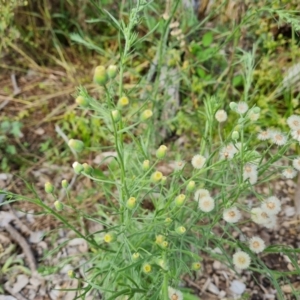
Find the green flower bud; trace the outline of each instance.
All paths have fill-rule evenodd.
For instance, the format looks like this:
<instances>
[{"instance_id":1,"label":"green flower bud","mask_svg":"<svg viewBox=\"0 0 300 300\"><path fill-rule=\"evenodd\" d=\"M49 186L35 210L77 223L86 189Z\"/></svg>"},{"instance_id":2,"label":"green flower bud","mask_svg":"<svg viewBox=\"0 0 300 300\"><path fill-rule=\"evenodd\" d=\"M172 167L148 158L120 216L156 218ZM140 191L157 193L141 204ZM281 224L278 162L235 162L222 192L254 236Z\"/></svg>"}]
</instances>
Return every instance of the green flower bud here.
<instances>
[{"instance_id":1,"label":"green flower bud","mask_svg":"<svg viewBox=\"0 0 300 300\"><path fill-rule=\"evenodd\" d=\"M147 274L151 273L152 269L151 265L149 263L145 263L142 268L142 271Z\"/></svg>"},{"instance_id":2,"label":"green flower bud","mask_svg":"<svg viewBox=\"0 0 300 300\"><path fill-rule=\"evenodd\" d=\"M166 156L167 148L165 145L161 145L156 152L156 156L158 159L162 159Z\"/></svg>"},{"instance_id":3,"label":"green flower bud","mask_svg":"<svg viewBox=\"0 0 300 300\"><path fill-rule=\"evenodd\" d=\"M68 270L67 275L68 273L69 278L73 279L74 277L75 279L75 274L74 270L70 269L72 270Z\"/></svg>"},{"instance_id":4,"label":"green flower bud","mask_svg":"<svg viewBox=\"0 0 300 300\"><path fill-rule=\"evenodd\" d=\"M193 192L195 188L195 181L189 181L187 185L186 190L189 192Z\"/></svg>"},{"instance_id":5,"label":"green flower bud","mask_svg":"<svg viewBox=\"0 0 300 300\"><path fill-rule=\"evenodd\" d=\"M93 172L93 168L89 165L87 163L83 163L82 165L84 173L88 174L86 175L91 175Z\"/></svg>"},{"instance_id":6,"label":"green flower bud","mask_svg":"<svg viewBox=\"0 0 300 300\"><path fill-rule=\"evenodd\" d=\"M99 66L95 68L94 75L94 82L100 85L105 85L107 83L108 79L107 73L105 67L103 66Z\"/></svg>"},{"instance_id":7,"label":"green flower bud","mask_svg":"<svg viewBox=\"0 0 300 300\"><path fill-rule=\"evenodd\" d=\"M83 171L83 167L82 164L78 163L79 162L74 162L72 165L73 168L75 173L78 174L79 174Z\"/></svg>"},{"instance_id":8,"label":"green flower bud","mask_svg":"<svg viewBox=\"0 0 300 300\"><path fill-rule=\"evenodd\" d=\"M183 205L186 198L187 197L183 194L181 194L175 198L175 204L177 207L181 207Z\"/></svg>"},{"instance_id":9,"label":"green flower bud","mask_svg":"<svg viewBox=\"0 0 300 300\"><path fill-rule=\"evenodd\" d=\"M151 176L151 180L152 182L157 183L162 179L163 175L161 172L157 171L155 171Z\"/></svg>"},{"instance_id":10,"label":"green flower bud","mask_svg":"<svg viewBox=\"0 0 300 300\"><path fill-rule=\"evenodd\" d=\"M68 143L69 147L76 151L77 152L81 152L84 148L84 143L82 141L74 139L70 139Z\"/></svg>"},{"instance_id":11,"label":"green flower bud","mask_svg":"<svg viewBox=\"0 0 300 300\"><path fill-rule=\"evenodd\" d=\"M166 249L168 246L168 242L167 241L163 241L160 245L163 249Z\"/></svg>"},{"instance_id":12,"label":"green flower bud","mask_svg":"<svg viewBox=\"0 0 300 300\"><path fill-rule=\"evenodd\" d=\"M136 261L140 258L140 254L137 252L132 254L132 258L135 262Z\"/></svg>"},{"instance_id":13,"label":"green flower bud","mask_svg":"<svg viewBox=\"0 0 300 300\"><path fill-rule=\"evenodd\" d=\"M111 66L108 66L107 70L107 74L110 79L114 79L116 77L117 73L117 66L113 65L109 65Z\"/></svg>"},{"instance_id":14,"label":"green flower bud","mask_svg":"<svg viewBox=\"0 0 300 300\"><path fill-rule=\"evenodd\" d=\"M229 107L230 105L231 110L236 111L238 106L237 103L234 102L230 102Z\"/></svg>"},{"instance_id":15,"label":"green flower bud","mask_svg":"<svg viewBox=\"0 0 300 300\"><path fill-rule=\"evenodd\" d=\"M157 235L155 241L156 244L161 245L165 240L165 236L161 235Z\"/></svg>"},{"instance_id":16,"label":"green flower bud","mask_svg":"<svg viewBox=\"0 0 300 300\"><path fill-rule=\"evenodd\" d=\"M233 140L238 140L239 138L239 132L237 131L233 131L232 134L232 136L231 136Z\"/></svg>"},{"instance_id":17,"label":"green flower bud","mask_svg":"<svg viewBox=\"0 0 300 300\"><path fill-rule=\"evenodd\" d=\"M256 114L260 113L261 109L258 107L254 107L253 110L254 113Z\"/></svg>"},{"instance_id":18,"label":"green flower bud","mask_svg":"<svg viewBox=\"0 0 300 300\"><path fill-rule=\"evenodd\" d=\"M112 117L115 123L118 123L116 122L120 121L121 117L120 112L117 110L113 110L112 112L111 110Z\"/></svg>"},{"instance_id":19,"label":"green flower bud","mask_svg":"<svg viewBox=\"0 0 300 300\"><path fill-rule=\"evenodd\" d=\"M136 199L135 197L131 197L127 200L126 205L126 207L129 209L133 209L135 208L137 204Z\"/></svg>"},{"instance_id":20,"label":"green flower bud","mask_svg":"<svg viewBox=\"0 0 300 300\"><path fill-rule=\"evenodd\" d=\"M54 190L54 186L49 182L46 182L44 186L46 194L47 193L48 194L52 194Z\"/></svg>"},{"instance_id":21,"label":"green flower bud","mask_svg":"<svg viewBox=\"0 0 300 300\"><path fill-rule=\"evenodd\" d=\"M118 100L118 106L120 107L124 107L128 105L129 104L129 100L128 97L124 96L123 96Z\"/></svg>"},{"instance_id":22,"label":"green flower bud","mask_svg":"<svg viewBox=\"0 0 300 300\"><path fill-rule=\"evenodd\" d=\"M191 269L196 271L200 269L201 267L201 263L199 262L196 262L192 263Z\"/></svg>"},{"instance_id":23,"label":"green flower bud","mask_svg":"<svg viewBox=\"0 0 300 300\"><path fill-rule=\"evenodd\" d=\"M67 189L69 185L68 181L64 179L65 180L62 180L61 184L62 188Z\"/></svg>"},{"instance_id":24,"label":"green flower bud","mask_svg":"<svg viewBox=\"0 0 300 300\"><path fill-rule=\"evenodd\" d=\"M172 219L168 217L165 219L165 221L166 225L170 225L172 223Z\"/></svg>"},{"instance_id":25,"label":"green flower bud","mask_svg":"<svg viewBox=\"0 0 300 300\"><path fill-rule=\"evenodd\" d=\"M141 120L144 121L152 117L153 114L152 110L148 109L144 111L143 112L141 115Z\"/></svg>"},{"instance_id":26,"label":"green flower bud","mask_svg":"<svg viewBox=\"0 0 300 300\"><path fill-rule=\"evenodd\" d=\"M156 264L162 268L163 270L167 271L169 268L166 260L162 259L163 258L160 258L156 259Z\"/></svg>"},{"instance_id":27,"label":"green flower bud","mask_svg":"<svg viewBox=\"0 0 300 300\"><path fill-rule=\"evenodd\" d=\"M184 226L180 226L178 227L177 227L175 231L179 234L181 235L185 233L186 232L186 228Z\"/></svg>"},{"instance_id":28,"label":"green flower bud","mask_svg":"<svg viewBox=\"0 0 300 300\"><path fill-rule=\"evenodd\" d=\"M55 201L54 204L55 209L58 211L62 211L64 207L63 203L59 201Z\"/></svg>"},{"instance_id":29,"label":"green flower bud","mask_svg":"<svg viewBox=\"0 0 300 300\"><path fill-rule=\"evenodd\" d=\"M89 105L89 101L85 98L81 96L78 96L75 100L75 102L79 105L83 107L88 107Z\"/></svg>"},{"instance_id":30,"label":"green flower bud","mask_svg":"<svg viewBox=\"0 0 300 300\"><path fill-rule=\"evenodd\" d=\"M161 184L165 185L164 184L166 183L167 179L167 177L166 176L162 176L161 180Z\"/></svg>"},{"instance_id":31,"label":"green flower bud","mask_svg":"<svg viewBox=\"0 0 300 300\"><path fill-rule=\"evenodd\" d=\"M105 234L103 239L104 241L105 242L109 244L110 243L114 242L116 239L116 235L113 233L108 233L106 234Z\"/></svg>"},{"instance_id":32,"label":"green flower bud","mask_svg":"<svg viewBox=\"0 0 300 300\"><path fill-rule=\"evenodd\" d=\"M149 170L150 166L150 164L149 160L144 160L143 163L143 170L145 171Z\"/></svg>"}]
</instances>

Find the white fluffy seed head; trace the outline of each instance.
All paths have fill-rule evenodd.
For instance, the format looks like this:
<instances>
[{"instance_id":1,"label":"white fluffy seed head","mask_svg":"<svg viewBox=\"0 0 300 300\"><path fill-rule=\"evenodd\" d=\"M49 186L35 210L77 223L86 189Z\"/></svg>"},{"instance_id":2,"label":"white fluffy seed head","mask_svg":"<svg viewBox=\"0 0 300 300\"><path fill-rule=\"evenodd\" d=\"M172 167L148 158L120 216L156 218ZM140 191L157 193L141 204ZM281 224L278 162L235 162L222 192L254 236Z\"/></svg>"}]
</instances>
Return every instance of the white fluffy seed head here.
<instances>
[{"instance_id":1,"label":"white fluffy seed head","mask_svg":"<svg viewBox=\"0 0 300 300\"><path fill-rule=\"evenodd\" d=\"M224 159L229 160L233 158L234 156L238 151L234 145L235 144L231 143L221 149L220 154L220 159Z\"/></svg>"},{"instance_id":2,"label":"white fluffy seed head","mask_svg":"<svg viewBox=\"0 0 300 300\"><path fill-rule=\"evenodd\" d=\"M300 141L300 129L296 130L293 130L291 133L292 138L298 141L299 143Z\"/></svg>"},{"instance_id":3,"label":"white fluffy seed head","mask_svg":"<svg viewBox=\"0 0 300 300\"><path fill-rule=\"evenodd\" d=\"M209 212L213 210L215 206L215 203L213 198L209 196L205 196L205 197L200 198L198 202L198 206L201 211L205 212Z\"/></svg>"},{"instance_id":4,"label":"white fluffy seed head","mask_svg":"<svg viewBox=\"0 0 300 300\"><path fill-rule=\"evenodd\" d=\"M281 208L281 204L280 200L276 197L275 196L271 196L264 201L261 206L261 209L265 212L270 216L271 215L275 215L279 212Z\"/></svg>"},{"instance_id":5,"label":"white fluffy seed head","mask_svg":"<svg viewBox=\"0 0 300 300\"><path fill-rule=\"evenodd\" d=\"M265 227L269 229L274 229L276 227L277 223L277 219L276 215L270 215L268 221L268 223L267 221L264 225L263 223L264 227Z\"/></svg>"},{"instance_id":6,"label":"white fluffy seed head","mask_svg":"<svg viewBox=\"0 0 300 300\"><path fill-rule=\"evenodd\" d=\"M249 107L248 108L248 104L245 102L242 101L238 103L237 106L236 110L239 114L243 114L247 112Z\"/></svg>"},{"instance_id":7,"label":"white fluffy seed head","mask_svg":"<svg viewBox=\"0 0 300 300\"><path fill-rule=\"evenodd\" d=\"M204 156L197 154L199 155L196 155L193 157L191 162L193 167L196 169L200 169L204 166L206 159Z\"/></svg>"},{"instance_id":8,"label":"white fluffy seed head","mask_svg":"<svg viewBox=\"0 0 300 300\"><path fill-rule=\"evenodd\" d=\"M300 157L298 157L294 159L293 162L293 166L296 170L300 171Z\"/></svg>"},{"instance_id":9,"label":"white fluffy seed head","mask_svg":"<svg viewBox=\"0 0 300 300\"><path fill-rule=\"evenodd\" d=\"M243 169L243 179L245 182L248 178L249 180L249 181L252 185L256 183L258 178L258 175L257 166L253 164L247 163L245 165Z\"/></svg>"},{"instance_id":10,"label":"white fluffy seed head","mask_svg":"<svg viewBox=\"0 0 300 300\"><path fill-rule=\"evenodd\" d=\"M182 292L171 287L168 287L168 296L170 300L183 300L183 296Z\"/></svg>"},{"instance_id":11,"label":"white fluffy seed head","mask_svg":"<svg viewBox=\"0 0 300 300\"><path fill-rule=\"evenodd\" d=\"M249 241L249 247L251 251L255 253L259 253L263 251L265 248L265 242L259 237L256 236L252 237Z\"/></svg>"},{"instance_id":12,"label":"white fluffy seed head","mask_svg":"<svg viewBox=\"0 0 300 300\"><path fill-rule=\"evenodd\" d=\"M185 161L179 160L180 161L175 161L174 165L174 169L177 171L179 171L183 169L185 165Z\"/></svg>"},{"instance_id":13,"label":"white fluffy seed head","mask_svg":"<svg viewBox=\"0 0 300 300\"><path fill-rule=\"evenodd\" d=\"M251 209L251 217L252 221L256 223L257 224L262 224L262 225L266 224L269 220L270 218L268 214L259 207Z\"/></svg>"},{"instance_id":14,"label":"white fluffy seed head","mask_svg":"<svg viewBox=\"0 0 300 300\"><path fill-rule=\"evenodd\" d=\"M246 253L242 251L237 251L233 256L233 263L237 268L242 269L247 269L250 265L251 261L250 256Z\"/></svg>"},{"instance_id":15,"label":"white fluffy seed head","mask_svg":"<svg viewBox=\"0 0 300 300\"><path fill-rule=\"evenodd\" d=\"M199 189L195 191L194 197L195 201L199 201L200 198L201 200L201 198L210 196L210 194L208 190L204 189Z\"/></svg>"},{"instance_id":16,"label":"white fluffy seed head","mask_svg":"<svg viewBox=\"0 0 300 300\"><path fill-rule=\"evenodd\" d=\"M271 138L271 132L268 128L268 130L261 131L258 135L257 138L262 141L263 141L267 140Z\"/></svg>"},{"instance_id":17,"label":"white fluffy seed head","mask_svg":"<svg viewBox=\"0 0 300 300\"><path fill-rule=\"evenodd\" d=\"M291 167L287 167L282 173L283 176L288 179L292 179L297 175L297 171L293 168Z\"/></svg>"},{"instance_id":18,"label":"white fluffy seed head","mask_svg":"<svg viewBox=\"0 0 300 300\"><path fill-rule=\"evenodd\" d=\"M255 113L255 112L251 110L248 114L249 119L253 122L258 120L260 115L260 113Z\"/></svg>"},{"instance_id":19,"label":"white fluffy seed head","mask_svg":"<svg viewBox=\"0 0 300 300\"><path fill-rule=\"evenodd\" d=\"M287 140L287 139L286 135L279 131L274 131L273 133L272 131L272 135L271 138L272 142L276 144L277 145L281 146L286 144Z\"/></svg>"},{"instance_id":20,"label":"white fluffy seed head","mask_svg":"<svg viewBox=\"0 0 300 300\"><path fill-rule=\"evenodd\" d=\"M300 116L296 115L292 115L287 119L287 123L291 130L297 131L295 130L300 130Z\"/></svg>"},{"instance_id":21,"label":"white fluffy seed head","mask_svg":"<svg viewBox=\"0 0 300 300\"><path fill-rule=\"evenodd\" d=\"M236 208L238 207L230 207L232 208L225 209L223 213L223 218L226 222L231 223L235 223L239 221L241 217L241 212Z\"/></svg>"},{"instance_id":22,"label":"white fluffy seed head","mask_svg":"<svg viewBox=\"0 0 300 300\"><path fill-rule=\"evenodd\" d=\"M225 110L218 110L215 115L216 120L221 123L221 122L225 122L227 119L227 114Z\"/></svg>"}]
</instances>

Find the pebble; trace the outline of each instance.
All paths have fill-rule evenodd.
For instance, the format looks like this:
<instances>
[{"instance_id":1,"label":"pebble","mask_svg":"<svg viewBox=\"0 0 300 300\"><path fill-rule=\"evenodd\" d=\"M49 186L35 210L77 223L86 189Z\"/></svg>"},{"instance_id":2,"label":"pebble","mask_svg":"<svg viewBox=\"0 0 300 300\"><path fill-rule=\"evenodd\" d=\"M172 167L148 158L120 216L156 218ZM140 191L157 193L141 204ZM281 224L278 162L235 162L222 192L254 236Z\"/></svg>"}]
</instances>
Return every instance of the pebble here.
<instances>
[{"instance_id":1,"label":"pebble","mask_svg":"<svg viewBox=\"0 0 300 300\"><path fill-rule=\"evenodd\" d=\"M218 270L221 268L221 263L218 261L214 261L213 265L213 269Z\"/></svg>"},{"instance_id":2,"label":"pebble","mask_svg":"<svg viewBox=\"0 0 300 300\"><path fill-rule=\"evenodd\" d=\"M17 279L12 288L12 293L15 294L19 293L24 287L28 284L29 280L28 276L24 275L25 274L21 274L17 276Z\"/></svg>"},{"instance_id":3,"label":"pebble","mask_svg":"<svg viewBox=\"0 0 300 300\"><path fill-rule=\"evenodd\" d=\"M214 284L211 282L208 286L207 290L212 293L216 295L219 295L220 291L218 287Z\"/></svg>"},{"instance_id":4,"label":"pebble","mask_svg":"<svg viewBox=\"0 0 300 300\"><path fill-rule=\"evenodd\" d=\"M233 293L239 295L243 294L246 288L246 285L242 282L237 280L233 280L231 284L230 289Z\"/></svg>"}]
</instances>

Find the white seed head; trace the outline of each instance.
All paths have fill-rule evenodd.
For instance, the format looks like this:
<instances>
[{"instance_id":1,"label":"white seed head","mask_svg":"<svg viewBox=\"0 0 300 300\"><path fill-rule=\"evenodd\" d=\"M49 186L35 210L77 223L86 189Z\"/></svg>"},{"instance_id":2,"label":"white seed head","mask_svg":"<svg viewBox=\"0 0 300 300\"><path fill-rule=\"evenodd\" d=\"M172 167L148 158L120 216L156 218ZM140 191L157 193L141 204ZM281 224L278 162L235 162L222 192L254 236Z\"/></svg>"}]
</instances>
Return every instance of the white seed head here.
<instances>
[{"instance_id":1,"label":"white seed head","mask_svg":"<svg viewBox=\"0 0 300 300\"><path fill-rule=\"evenodd\" d=\"M294 159L293 162L293 166L296 170L300 171L300 157L298 157Z\"/></svg>"},{"instance_id":2,"label":"white seed head","mask_svg":"<svg viewBox=\"0 0 300 300\"><path fill-rule=\"evenodd\" d=\"M265 248L265 242L259 237L256 236L252 237L249 241L249 247L251 251L255 253L259 253L263 251Z\"/></svg>"},{"instance_id":3,"label":"white seed head","mask_svg":"<svg viewBox=\"0 0 300 300\"><path fill-rule=\"evenodd\" d=\"M290 179L294 178L297 174L297 172L294 168L290 167L287 167L282 173L282 174L285 178Z\"/></svg>"},{"instance_id":4,"label":"white seed head","mask_svg":"<svg viewBox=\"0 0 300 300\"><path fill-rule=\"evenodd\" d=\"M168 296L170 300L183 300L183 296L182 292L171 287L168 287Z\"/></svg>"},{"instance_id":5,"label":"white seed head","mask_svg":"<svg viewBox=\"0 0 300 300\"><path fill-rule=\"evenodd\" d=\"M237 251L233 256L233 263L237 268L242 269L247 269L250 265L251 261L250 256L246 253L242 251Z\"/></svg>"},{"instance_id":6,"label":"white seed head","mask_svg":"<svg viewBox=\"0 0 300 300\"><path fill-rule=\"evenodd\" d=\"M227 119L227 114L225 110L218 110L215 115L216 120L221 123L221 122L225 122Z\"/></svg>"},{"instance_id":7,"label":"white seed head","mask_svg":"<svg viewBox=\"0 0 300 300\"><path fill-rule=\"evenodd\" d=\"M295 131L300 130L300 116L296 115L292 115L287 119L287 123L291 130Z\"/></svg>"},{"instance_id":8,"label":"white seed head","mask_svg":"<svg viewBox=\"0 0 300 300\"><path fill-rule=\"evenodd\" d=\"M252 109L248 114L249 119L253 122L257 121L259 119L260 113L255 113Z\"/></svg>"},{"instance_id":9,"label":"white seed head","mask_svg":"<svg viewBox=\"0 0 300 300\"><path fill-rule=\"evenodd\" d=\"M292 138L298 141L299 143L300 141L300 129L296 130L295 130L291 132L291 134Z\"/></svg>"},{"instance_id":10,"label":"white seed head","mask_svg":"<svg viewBox=\"0 0 300 300\"><path fill-rule=\"evenodd\" d=\"M195 201L199 201L200 198L201 200L201 198L210 196L210 194L208 190L204 189L199 189L195 191L194 197Z\"/></svg>"},{"instance_id":11,"label":"white seed head","mask_svg":"<svg viewBox=\"0 0 300 300\"><path fill-rule=\"evenodd\" d=\"M261 209L269 215L275 215L279 212L281 208L281 204L280 200L276 197L275 196L271 196L264 201L261 206Z\"/></svg>"},{"instance_id":12,"label":"white seed head","mask_svg":"<svg viewBox=\"0 0 300 300\"><path fill-rule=\"evenodd\" d=\"M267 140L271 138L271 132L268 128L268 130L261 131L258 135L257 138L262 141L263 141Z\"/></svg>"},{"instance_id":13,"label":"white seed head","mask_svg":"<svg viewBox=\"0 0 300 300\"><path fill-rule=\"evenodd\" d=\"M235 144L231 143L221 149L220 154L220 159L225 159L229 160L233 158L234 156L238 151L234 145ZM240 144L239 142L238 144Z\"/></svg>"},{"instance_id":14,"label":"white seed head","mask_svg":"<svg viewBox=\"0 0 300 300\"><path fill-rule=\"evenodd\" d=\"M263 224L263 225L267 223L270 219L269 215L259 207L251 209L251 217L252 221L256 223L257 224Z\"/></svg>"},{"instance_id":15,"label":"white seed head","mask_svg":"<svg viewBox=\"0 0 300 300\"><path fill-rule=\"evenodd\" d=\"M179 160L181 161L175 161L174 164L174 169L177 171L179 171L183 169L185 165L185 161Z\"/></svg>"},{"instance_id":16,"label":"white seed head","mask_svg":"<svg viewBox=\"0 0 300 300\"><path fill-rule=\"evenodd\" d=\"M200 169L204 166L206 159L204 156L200 155L195 155L192 159L191 164L192 162L193 167L196 169Z\"/></svg>"},{"instance_id":17,"label":"white seed head","mask_svg":"<svg viewBox=\"0 0 300 300\"><path fill-rule=\"evenodd\" d=\"M238 207L230 207L232 208L225 209L223 213L223 218L226 222L231 223L235 223L239 221L241 217L241 212L236 208Z\"/></svg>"},{"instance_id":18,"label":"white seed head","mask_svg":"<svg viewBox=\"0 0 300 300\"><path fill-rule=\"evenodd\" d=\"M248 104L245 102L242 101L238 103L237 106L236 110L239 114L243 114L247 112L249 107L248 108Z\"/></svg>"},{"instance_id":19,"label":"white seed head","mask_svg":"<svg viewBox=\"0 0 300 300\"><path fill-rule=\"evenodd\" d=\"M274 131L273 133L272 131L272 135L271 138L272 142L276 144L277 145L281 146L286 144L287 140L287 139L286 135L279 131Z\"/></svg>"},{"instance_id":20,"label":"white seed head","mask_svg":"<svg viewBox=\"0 0 300 300\"><path fill-rule=\"evenodd\" d=\"M209 212L213 210L215 206L215 203L213 198L209 196L205 196L207 197L203 197L199 199L198 204L199 209L204 212Z\"/></svg>"}]
</instances>

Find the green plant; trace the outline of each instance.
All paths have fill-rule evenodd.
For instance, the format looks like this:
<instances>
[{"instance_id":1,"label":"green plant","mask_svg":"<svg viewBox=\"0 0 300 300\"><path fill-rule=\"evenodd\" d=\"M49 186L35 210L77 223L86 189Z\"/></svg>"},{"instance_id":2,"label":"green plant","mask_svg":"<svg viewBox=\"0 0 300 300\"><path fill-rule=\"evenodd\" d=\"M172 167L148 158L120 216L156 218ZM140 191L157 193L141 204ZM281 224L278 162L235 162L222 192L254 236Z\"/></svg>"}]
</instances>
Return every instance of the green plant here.
<instances>
[{"instance_id":1,"label":"green plant","mask_svg":"<svg viewBox=\"0 0 300 300\"><path fill-rule=\"evenodd\" d=\"M161 39L158 46L158 74L151 89L146 98L140 99L134 95L142 94L144 85L136 85L130 89L125 88L124 79L129 59L139 39L134 29L141 21L141 13L152 5L139 0L130 12L128 21L119 21L108 12L109 17L120 33L121 51L117 66L97 66L93 78L99 89L99 97L92 97L85 88L79 87L76 103L100 120L109 145L99 147L98 151L110 150L111 162L105 157L97 167L76 161L73 165L74 172L81 178L85 176L95 182L102 199L95 214L87 214L69 201L59 199L53 185L47 182L44 190L53 196L53 204L49 205L37 196L34 199L14 194L15 200L27 200L41 206L45 212L52 214L80 237L86 240L90 247L89 260L84 266L85 273L82 279L75 268L69 274L71 278L76 278L82 283L80 292L82 297L91 289L98 289L105 299L119 299L127 297L131 299L182 299L183 294L179 289L182 274L192 274L200 269L203 254L207 254L234 269L250 269L267 276L276 289L280 299L285 299L280 287L280 279L288 280L288 276L300 274L296 259L299 250L276 245L265 245L263 240L256 236L247 236L242 227L247 222L271 229L276 224L276 216L282 204L273 193L270 182L282 175L292 179L300 169L300 157L285 156L290 147L300 139L300 116L290 116L287 123L291 130L285 133L277 129L268 129L259 133L253 127L259 119L261 110L258 106L252 104L255 94L252 88L255 65L255 51L239 51L243 91L239 95L240 101L230 102L229 109L219 97L207 95L193 112L196 132L201 128L201 138L194 155L172 152L172 144L161 145L157 133L162 110L167 100L160 92L159 83L165 54L170 54L167 67L174 67L180 64L178 52L167 48L166 38L172 18L176 11L176 4L165 18L160 20ZM269 253L285 253L293 263L294 271L274 271L266 266L264 259ZM103 226L97 233L83 233L64 215L67 211ZM83 142L73 140L68 144L76 152L83 149ZM175 158L174 167L168 174L164 168ZM260 192L255 188L260 185L270 186L268 192ZM62 184L69 200L69 188L64 180ZM254 204L250 205L247 200L250 194L255 196ZM202 42L207 46L212 39L206 37ZM228 128L222 126L229 116L230 120ZM234 235L235 230L243 239L237 240ZM276 163L284 159L285 165L281 166ZM187 292L184 299L193 299Z\"/></svg>"}]
</instances>

